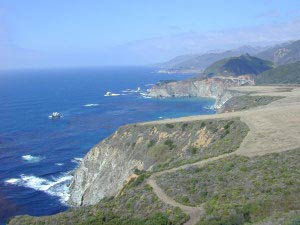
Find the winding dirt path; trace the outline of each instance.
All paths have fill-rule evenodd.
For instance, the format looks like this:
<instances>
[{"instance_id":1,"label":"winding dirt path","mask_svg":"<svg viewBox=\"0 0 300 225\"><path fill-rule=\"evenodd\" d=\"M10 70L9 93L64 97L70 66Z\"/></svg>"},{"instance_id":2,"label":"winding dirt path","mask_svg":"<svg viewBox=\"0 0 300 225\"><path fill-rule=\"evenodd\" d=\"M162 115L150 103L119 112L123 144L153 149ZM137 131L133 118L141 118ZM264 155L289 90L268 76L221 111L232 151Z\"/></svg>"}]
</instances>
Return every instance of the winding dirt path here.
<instances>
[{"instance_id":1,"label":"winding dirt path","mask_svg":"<svg viewBox=\"0 0 300 225\"><path fill-rule=\"evenodd\" d=\"M211 115L195 116L144 123L142 124L148 124L167 123L189 121L211 119L220 119L225 118L240 117L241 121L245 122L249 126L250 130L238 149L238 150L232 153L222 155L197 162L166 170L152 174L147 180L147 183L152 187L155 194L164 202L174 207L178 207L184 212L189 215L190 219L184 225L195 225L201 218L201 217L205 212L203 206L195 207L187 206L177 202L171 198L160 188L156 182L156 178L163 174L173 172L193 166L203 166L210 162L218 160L235 154L249 156L249 157L271 153L284 151L300 147L300 87L294 87L291 92L284 91L284 87L263 87L251 86L249 87L244 87L234 88L239 91L252 93L252 95L284 96L285 98L275 101L268 105L255 108L244 111Z\"/></svg>"},{"instance_id":2,"label":"winding dirt path","mask_svg":"<svg viewBox=\"0 0 300 225\"><path fill-rule=\"evenodd\" d=\"M182 211L188 215L189 215L189 220L183 224L187 225L193 225L197 223L200 219L204 212L204 211L203 207L192 207L180 204L165 194L163 190L158 186L154 178L155 177L150 177L147 181L148 184L152 187L155 194L164 202L174 207L179 207Z\"/></svg>"},{"instance_id":3,"label":"winding dirt path","mask_svg":"<svg viewBox=\"0 0 300 225\"><path fill-rule=\"evenodd\" d=\"M174 172L183 169L185 169L191 166L200 166L198 167L204 166L210 162L212 162L229 156L234 154L236 153L228 153L230 154L225 154L215 157L214 157L204 160L190 164L186 164L178 167L158 172L153 174L147 179L147 183L153 188L153 192L164 202L174 207L179 207L184 213L188 214L190 218L189 219L188 221L183 224L186 225L194 225L199 221L201 217L205 212L203 206L195 207L187 206L177 202L167 195L158 185L156 181L156 178L161 175L167 173Z\"/></svg>"}]
</instances>

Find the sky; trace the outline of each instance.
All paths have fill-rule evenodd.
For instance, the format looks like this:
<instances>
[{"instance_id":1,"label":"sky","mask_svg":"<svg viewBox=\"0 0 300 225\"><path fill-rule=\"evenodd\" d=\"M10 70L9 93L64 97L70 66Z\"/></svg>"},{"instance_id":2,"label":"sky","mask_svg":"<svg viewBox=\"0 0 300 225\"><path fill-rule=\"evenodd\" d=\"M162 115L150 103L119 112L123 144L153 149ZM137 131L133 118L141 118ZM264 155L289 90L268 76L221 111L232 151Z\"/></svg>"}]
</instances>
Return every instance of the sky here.
<instances>
[{"instance_id":1,"label":"sky","mask_svg":"<svg viewBox=\"0 0 300 225\"><path fill-rule=\"evenodd\" d=\"M147 65L167 60L178 55L187 54L204 53L208 51L219 51L238 47L242 45L265 46L292 40L300 39L300 0L212 0L208 1L196 0L74 0L0 0L0 69L79 67L114 65Z\"/></svg>"}]
</instances>

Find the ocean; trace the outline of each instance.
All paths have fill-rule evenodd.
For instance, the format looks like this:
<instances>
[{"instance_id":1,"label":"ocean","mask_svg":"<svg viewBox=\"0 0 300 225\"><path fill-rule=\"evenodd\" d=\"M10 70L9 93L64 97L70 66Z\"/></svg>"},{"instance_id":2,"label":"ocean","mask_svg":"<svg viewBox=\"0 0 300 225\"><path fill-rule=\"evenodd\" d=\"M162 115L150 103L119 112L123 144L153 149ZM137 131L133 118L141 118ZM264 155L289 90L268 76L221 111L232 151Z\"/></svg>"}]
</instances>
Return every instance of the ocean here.
<instances>
[{"instance_id":1,"label":"ocean","mask_svg":"<svg viewBox=\"0 0 300 225\"><path fill-rule=\"evenodd\" d=\"M37 216L54 214L65 210L69 207L65 203L68 198L68 185L72 177L72 171L77 167L81 160L91 147L110 135L120 126L124 124L202 114L212 114L216 112L212 109L215 100L209 99L182 98L176 99L158 99L146 98L143 94L152 85L161 80L180 80L193 76L189 74L180 75L155 73L155 69L146 67L107 67L103 68L65 69L13 71L0 73L0 205L0 224L4 224L8 218L15 215L26 214ZM47 117L55 111L62 113L62 117L54 120ZM104 96L108 91L114 94L111 96ZM137 91L139 86L142 91Z\"/></svg>"}]
</instances>

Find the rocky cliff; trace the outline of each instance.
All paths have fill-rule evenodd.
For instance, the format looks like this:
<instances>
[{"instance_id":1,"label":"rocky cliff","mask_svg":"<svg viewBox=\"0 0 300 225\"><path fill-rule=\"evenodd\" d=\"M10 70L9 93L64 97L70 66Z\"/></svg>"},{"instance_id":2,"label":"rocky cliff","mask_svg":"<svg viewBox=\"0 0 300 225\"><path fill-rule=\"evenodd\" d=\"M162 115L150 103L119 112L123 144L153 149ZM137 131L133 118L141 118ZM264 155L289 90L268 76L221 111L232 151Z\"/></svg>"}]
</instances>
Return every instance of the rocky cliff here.
<instances>
[{"instance_id":1,"label":"rocky cliff","mask_svg":"<svg viewBox=\"0 0 300 225\"><path fill-rule=\"evenodd\" d=\"M228 77L218 76L214 76L216 77L205 79L192 79L180 81L175 81L159 84L152 87L149 91L149 96L154 97L204 97L213 98L216 100L215 104L215 108L219 108L228 100L232 97L235 93L227 89L233 87L244 85L254 85L254 83L250 76Z\"/></svg>"},{"instance_id":2,"label":"rocky cliff","mask_svg":"<svg viewBox=\"0 0 300 225\"><path fill-rule=\"evenodd\" d=\"M98 144L88 152L80 166L75 170L73 180L70 187L70 198L69 203L76 206L94 204L104 197L116 195L128 177L138 170L158 170L176 166L191 160L200 160L209 157L233 151L238 147L248 130L247 126L237 119L233 119L229 121L221 120L182 122L167 124L145 124L129 125L121 127L112 135Z\"/></svg>"}]
</instances>

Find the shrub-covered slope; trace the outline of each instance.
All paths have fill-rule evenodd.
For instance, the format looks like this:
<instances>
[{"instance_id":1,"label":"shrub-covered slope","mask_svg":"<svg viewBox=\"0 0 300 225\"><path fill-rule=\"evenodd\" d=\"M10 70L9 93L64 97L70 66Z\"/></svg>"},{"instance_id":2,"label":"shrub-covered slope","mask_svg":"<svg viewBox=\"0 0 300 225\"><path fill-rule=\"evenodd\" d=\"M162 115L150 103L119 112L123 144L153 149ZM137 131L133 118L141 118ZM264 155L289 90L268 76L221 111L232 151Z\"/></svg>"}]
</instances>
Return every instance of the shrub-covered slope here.
<instances>
[{"instance_id":1,"label":"shrub-covered slope","mask_svg":"<svg viewBox=\"0 0 300 225\"><path fill-rule=\"evenodd\" d=\"M155 224L159 225L172 224L177 225L181 224L189 218L178 208L175 208L168 205L159 200L157 196L152 192L152 188L145 183L146 174L142 174L137 178L131 180L117 197L113 198L106 198L102 200L97 204L93 206L87 206L72 208L68 211L51 216L36 217L24 216L16 217L9 222L9 225L121 225L151 225Z\"/></svg>"},{"instance_id":2,"label":"shrub-covered slope","mask_svg":"<svg viewBox=\"0 0 300 225\"><path fill-rule=\"evenodd\" d=\"M300 84L300 61L298 62L292 63L280 66L270 70L264 72L255 77L255 80L256 84L260 85L269 84Z\"/></svg>"},{"instance_id":3,"label":"shrub-covered slope","mask_svg":"<svg viewBox=\"0 0 300 225\"><path fill-rule=\"evenodd\" d=\"M272 102L280 99L284 97L278 96L257 96L245 95L241 95L239 96L235 96L230 99L222 106L218 112L220 113L227 112L231 112L244 110L259 106L266 105Z\"/></svg>"},{"instance_id":4,"label":"shrub-covered slope","mask_svg":"<svg viewBox=\"0 0 300 225\"><path fill-rule=\"evenodd\" d=\"M238 57L225 58L214 63L205 70L204 73L209 76L221 75L225 75L236 76L248 74L256 75L272 68L272 63L269 61L263 60L246 54Z\"/></svg>"},{"instance_id":5,"label":"shrub-covered slope","mask_svg":"<svg viewBox=\"0 0 300 225\"><path fill-rule=\"evenodd\" d=\"M239 156L235 156L219 160L211 163L201 168L197 167L191 167L187 169L163 175L158 178L158 182L168 195L180 202L187 205L197 205L204 204L207 213L199 223L199 225L224 224L240 224L258 222L273 216L295 210L300 210L300 149L295 149L287 152L277 153L251 158Z\"/></svg>"}]
</instances>

